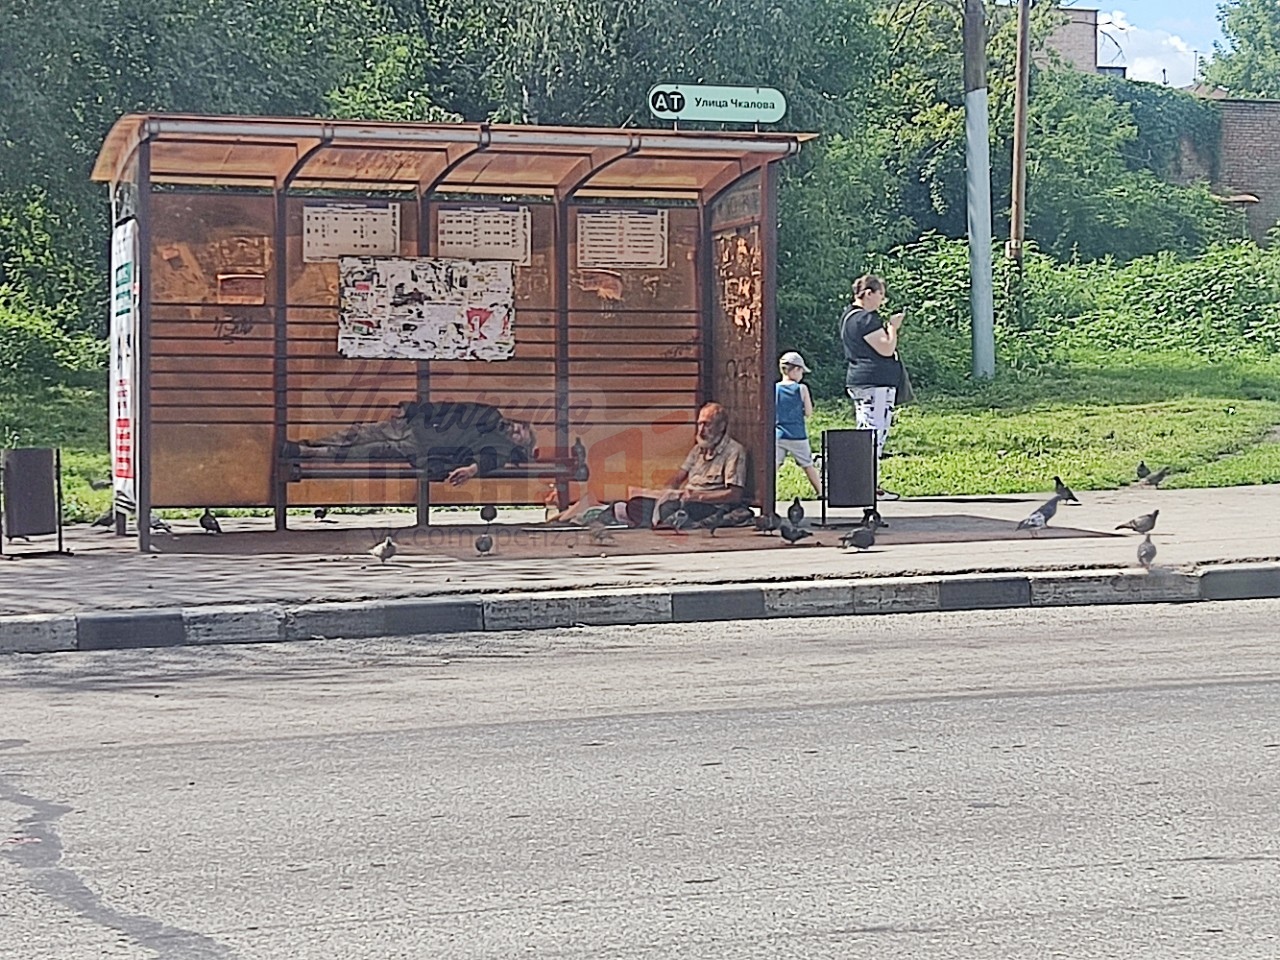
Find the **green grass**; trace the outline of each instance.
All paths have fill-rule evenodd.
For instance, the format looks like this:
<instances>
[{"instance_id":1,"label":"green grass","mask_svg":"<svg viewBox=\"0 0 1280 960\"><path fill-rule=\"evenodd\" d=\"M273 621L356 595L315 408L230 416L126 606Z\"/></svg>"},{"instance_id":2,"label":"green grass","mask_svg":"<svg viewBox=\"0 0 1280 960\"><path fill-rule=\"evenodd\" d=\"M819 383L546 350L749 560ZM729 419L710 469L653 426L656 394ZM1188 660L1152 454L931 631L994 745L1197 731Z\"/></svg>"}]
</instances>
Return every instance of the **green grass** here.
<instances>
[{"instance_id":1,"label":"green grass","mask_svg":"<svg viewBox=\"0 0 1280 960\"><path fill-rule=\"evenodd\" d=\"M1173 466L1166 488L1280 483L1280 359L1208 363L1179 355L1081 356L1041 375L1001 375L996 381L953 394L924 394L919 404L900 410L882 469L882 483L906 495L996 494L1046 490L1056 473L1079 490L1115 488L1132 481L1139 458L1154 468ZM0 440L3 446L56 445L62 448L67 519L92 520L110 505L110 490L92 491L89 481L107 477L105 394L100 383L18 390L0 388ZM821 429L851 427L846 400L822 400L810 428L816 450ZM789 461L779 475L779 497L812 495L804 475Z\"/></svg>"},{"instance_id":2,"label":"green grass","mask_svg":"<svg viewBox=\"0 0 1280 960\"><path fill-rule=\"evenodd\" d=\"M68 521L91 520L111 506L111 490L92 490L90 481L108 478L110 466L107 440L105 383L85 383L77 385L56 385L24 389L0 384L0 445L5 448L25 446L55 446L61 448L64 498L64 516Z\"/></svg>"},{"instance_id":3,"label":"green grass","mask_svg":"<svg viewBox=\"0 0 1280 960\"><path fill-rule=\"evenodd\" d=\"M1169 464L1173 469L1166 488L1280 483L1280 358L1210 364L1180 355L1081 356L1055 370L1035 377L1003 376L959 394L923 396L920 403L899 411L882 466L882 484L908 496L1012 493L1050 489L1055 473L1077 489L1109 489L1134 481L1136 463L1143 458L1154 470ZM852 426L847 401L821 402L810 427L815 446L821 429ZM779 475L779 497L810 496L807 480L790 461Z\"/></svg>"}]
</instances>

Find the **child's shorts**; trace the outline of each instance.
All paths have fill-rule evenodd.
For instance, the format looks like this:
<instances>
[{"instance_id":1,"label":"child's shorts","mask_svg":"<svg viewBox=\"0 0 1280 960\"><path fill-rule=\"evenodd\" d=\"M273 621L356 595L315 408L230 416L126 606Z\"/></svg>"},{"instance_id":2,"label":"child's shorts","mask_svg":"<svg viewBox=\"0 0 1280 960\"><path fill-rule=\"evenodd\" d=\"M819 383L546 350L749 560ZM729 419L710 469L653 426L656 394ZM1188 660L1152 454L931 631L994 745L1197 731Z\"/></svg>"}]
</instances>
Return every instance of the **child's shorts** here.
<instances>
[{"instance_id":1,"label":"child's shorts","mask_svg":"<svg viewBox=\"0 0 1280 960\"><path fill-rule=\"evenodd\" d=\"M814 458L807 438L798 440L776 439L776 464L775 469L783 464L788 453L792 455L799 466L805 468L814 466Z\"/></svg>"}]
</instances>

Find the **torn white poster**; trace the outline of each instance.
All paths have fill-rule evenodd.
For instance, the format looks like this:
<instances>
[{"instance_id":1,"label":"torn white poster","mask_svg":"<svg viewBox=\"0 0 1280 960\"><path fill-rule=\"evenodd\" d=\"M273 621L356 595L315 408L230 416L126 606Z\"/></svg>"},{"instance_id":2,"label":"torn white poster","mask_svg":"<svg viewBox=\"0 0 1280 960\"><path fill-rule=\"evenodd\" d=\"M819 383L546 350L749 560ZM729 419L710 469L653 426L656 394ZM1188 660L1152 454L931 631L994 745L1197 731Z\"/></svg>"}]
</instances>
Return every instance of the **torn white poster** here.
<instances>
[{"instance_id":1,"label":"torn white poster","mask_svg":"<svg viewBox=\"0 0 1280 960\"><path fill-rule=\"evenodd\" d=\"M439 360L507 360L514 354L514 267L511 261L480 261L434 258L379 258L343 257L340 261L340 307L338 331L338 352L346 357Z\"/></svg>"}]
</instances>

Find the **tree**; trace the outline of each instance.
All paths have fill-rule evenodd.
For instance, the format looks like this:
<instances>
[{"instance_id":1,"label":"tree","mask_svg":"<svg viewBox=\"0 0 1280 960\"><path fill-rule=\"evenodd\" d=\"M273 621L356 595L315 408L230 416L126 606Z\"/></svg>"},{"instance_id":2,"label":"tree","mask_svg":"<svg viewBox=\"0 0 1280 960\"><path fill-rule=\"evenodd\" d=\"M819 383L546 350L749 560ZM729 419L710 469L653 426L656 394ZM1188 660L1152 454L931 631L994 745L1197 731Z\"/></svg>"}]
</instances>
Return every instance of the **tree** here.
<instances>
[{"instance_id":1,"label":"tree","mask_svg":"<svg viewBox=\"0 0 1280 960\"><path fill-rule=\"evenodd\" d=\"M1225 45L1214 43L1215 55L1204 70L1205 79L1210 83L1224 87L1235 96L1280 99L1280 5L1273 0L1230 0L1220 6L1218 18L1227 41Z\"/></svg>"}]
</instances>

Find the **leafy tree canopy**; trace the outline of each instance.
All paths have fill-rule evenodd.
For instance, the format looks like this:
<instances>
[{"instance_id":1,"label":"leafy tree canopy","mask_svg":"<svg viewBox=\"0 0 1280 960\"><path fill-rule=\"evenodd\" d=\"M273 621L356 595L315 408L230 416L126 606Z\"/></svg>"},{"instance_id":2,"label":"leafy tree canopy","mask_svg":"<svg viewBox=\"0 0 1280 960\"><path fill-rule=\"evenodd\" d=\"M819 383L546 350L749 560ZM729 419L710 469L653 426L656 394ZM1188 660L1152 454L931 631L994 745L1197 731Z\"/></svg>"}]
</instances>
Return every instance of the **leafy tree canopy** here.
<instances>
[{"instance_id":1,"label":"leafy tree canopy","mask_svg":"<svg viewBox=\"0 0 1280 960\"><path fill-rule=\"evenodd\" d=\"M1228 89L1235 96L1280 99L1280 4L1272 0L1230 0L1219 7L1219 18L1226 41L1225 45L1215 43L1215 56L1205 68L1205 80Z\"/></svg>"}]
</instances>

